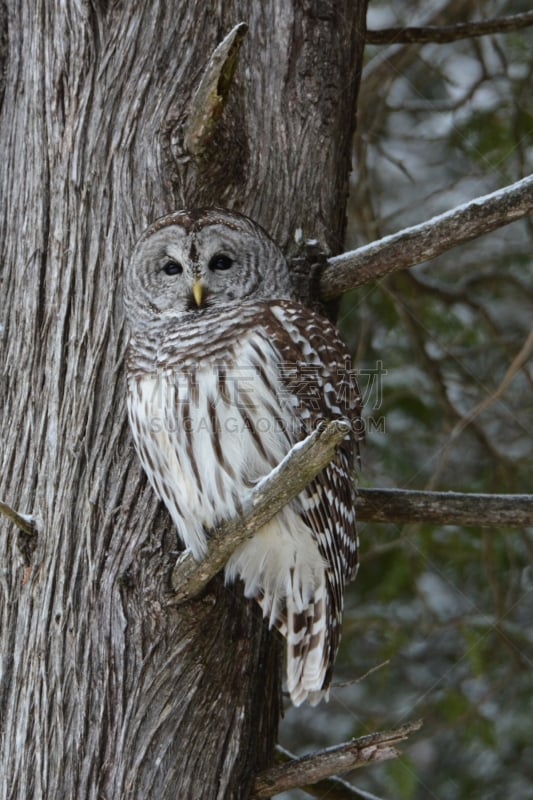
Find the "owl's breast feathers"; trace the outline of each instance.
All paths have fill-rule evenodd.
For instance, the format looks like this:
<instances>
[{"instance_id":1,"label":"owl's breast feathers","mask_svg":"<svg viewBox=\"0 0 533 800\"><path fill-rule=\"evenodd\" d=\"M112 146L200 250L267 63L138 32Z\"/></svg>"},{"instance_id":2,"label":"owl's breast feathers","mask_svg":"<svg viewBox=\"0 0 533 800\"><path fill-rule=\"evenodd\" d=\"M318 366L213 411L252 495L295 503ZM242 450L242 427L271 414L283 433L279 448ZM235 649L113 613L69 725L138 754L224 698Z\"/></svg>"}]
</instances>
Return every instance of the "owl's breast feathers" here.
<instances>
[{"instance_id":1,"label":"owl's breast feathers","mask_svg":"<svg viewBox=\"0 0 533 800\"><path fill-rule=\"evenodd\" d=\"M130 342L127 363L129 388L138 380L180 370L188 372L230 364L237 365L243 354L243 346L250 345L255 354L251 359L260 378L263 366L275 351L280 364L279 375L284 394L293 393L299 400L300 409L312 420L316 411L329 418L343 417L352 421L355 431L361 412L361 399L349 355L336 329L328 320L294 301L281 300L261 303L243 303L238 306L230 306L222 313L217 309L207 308L179 320L171 319L148 333L135 335Z\"/></svg>"},{"instance_id":2,"label":"owl's breast feathers","mask_svg":"<svg viewBox=\"0 0 533 800\"><path fill-rule=\"evenodd\" d=\"M179 389L171 409L165 409L166 416L174 416L175 426L191 404L196 411L200 397L208 395L211 404L206 411L205 425L216 422L213 407L236 407L252 431L267 426L267 420L292 423L291 436L279 435L285 442L294 443L312 431L321 420L343 418L351 421L353 434L347 437L343 445L346 454L352 458L361 437L361 400L356 378L347 350L336 329L328 320L294 301L280 300L267 303L246 303L229 307L223 312L210 308L179 321L171 320L145 336L136 335L130 343L128 355L128 384L130 398L138 394L141 383L159 386L161 380ZM259 404L263 416L255 421ZM206 383L203 388L198 382L200 378Z\"/></svg>"},{"instance_id":3,"label":"owl's breast feathers","mask_svg":"<svg viewBox=\"0 0 533 800\"><path fill-rule=\"evenodd\" d=\"M182 321L172 320L143 336L136 334L130 344L128 360L128 409L137 450L152 485L167 506L181 538L198 560L206 554L208 529L239 513L242 495L281 461L292 445L312 430L323 419L346 418L353 427L328 467L292 503L234 554L226 568L227 579L242 578L246 596L257 598L271 624L279 628L288 640L288 687L294 702L317 701L328 686L339 640L344 583L354 574L357 562L357 540L354 509L353 458L359 437L361 403L353 369L346 349L332 323L297 303L284 300L244 304L222 311L209 308Z\"/></svg>"}]
</instances>

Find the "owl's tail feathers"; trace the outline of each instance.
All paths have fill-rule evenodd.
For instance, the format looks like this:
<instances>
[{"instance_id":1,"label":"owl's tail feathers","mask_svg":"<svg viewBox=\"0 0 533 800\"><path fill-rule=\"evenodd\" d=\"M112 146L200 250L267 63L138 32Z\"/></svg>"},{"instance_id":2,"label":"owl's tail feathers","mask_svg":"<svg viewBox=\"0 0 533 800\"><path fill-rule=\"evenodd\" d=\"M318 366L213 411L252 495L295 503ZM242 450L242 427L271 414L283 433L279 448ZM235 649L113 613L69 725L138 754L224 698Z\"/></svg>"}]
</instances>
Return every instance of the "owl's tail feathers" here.
<instances>
[{"instance_id":1,"label":"owl's tail feathers","mask_svg":"<svg viewBox=\"0 0 533 800\"><path fill-rule=\"evenodd\" d=\"M307 528L295 514L288 524L281 520L276 520L236 551L226 565L225 576L228 583L239 577L243 580L245 596L256 599L271 627L276 627L287 640L287 687L293 703L299 706L305 699L314 705L327 695L338 639L336 621L328 584L327 567Z\"/></svg>"},{"instance_id":2,"label":"owl's tail feathers","mask_svg":"<svg viewBox=\"0 0 533 800\"><path fill-rule=\"evenodd\" d=\"M329 683L331 674L330 649L328 645L327 612L328 598L324 571L320 583L314 587L313 595L308 603L303 608L299 601L297 588L286 596L286 611L284 617L277 626L287 640L287 689L294 705L298 706L306 700L315 706L321 699L329 699Z\"/></svg>"}]
</instances>

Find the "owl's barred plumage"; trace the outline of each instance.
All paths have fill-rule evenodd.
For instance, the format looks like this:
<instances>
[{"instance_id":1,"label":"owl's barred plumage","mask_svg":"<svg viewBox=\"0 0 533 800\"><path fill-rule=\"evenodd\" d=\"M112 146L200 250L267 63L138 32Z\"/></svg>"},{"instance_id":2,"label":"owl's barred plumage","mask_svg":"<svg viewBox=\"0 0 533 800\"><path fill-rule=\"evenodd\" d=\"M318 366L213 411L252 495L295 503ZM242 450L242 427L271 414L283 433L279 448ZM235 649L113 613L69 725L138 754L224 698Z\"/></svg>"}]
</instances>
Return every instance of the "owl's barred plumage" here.
<instances>
[{"instance_id":1,"label":"owl's barred plumage","mask_svg":"<svg viewBox=\"0 0 533 800\"><path fill-rule=\"evenodd\" d=\"M242 495L281 461L293 444L304 438L323 419L350 418L353 428L326 469L291 503L235 552L225 568L226 581L243 580L245 596L257 599L267 619L287 638L287 688L295 705L308 698L314 704L327 692L339 641L345 583L356 573L357 553L352 466L359 433L360 399L346 349L332 323L293 299L288 267L281 251L258 225L240 214L216 209L181 211L156 221L143 235L134 252L125 280L125 305L131 332L127 366L129 415L136 447L152 486L168 508L182 542L198 561L206 554L208 530L239 513Z\"/></svg>"}]
</instances>

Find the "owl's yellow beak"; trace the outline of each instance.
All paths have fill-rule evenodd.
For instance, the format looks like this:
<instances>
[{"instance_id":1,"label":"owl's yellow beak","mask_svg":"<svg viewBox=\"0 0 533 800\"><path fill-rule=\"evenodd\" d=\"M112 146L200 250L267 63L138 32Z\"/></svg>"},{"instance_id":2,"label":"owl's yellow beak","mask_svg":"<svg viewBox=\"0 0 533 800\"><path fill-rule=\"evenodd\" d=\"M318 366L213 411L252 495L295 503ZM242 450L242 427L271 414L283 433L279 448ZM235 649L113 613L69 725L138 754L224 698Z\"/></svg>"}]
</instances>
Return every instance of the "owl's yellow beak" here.
<instances>
[{"instance_id":1,"label":"owl's yellow beak","mask_svg":"<svg viewBox=\"0 0 533 800\"><path fill-rule=\"evenodd\" d=\"M204 297L204 293L205 289L204 285L200 280L196 280L192 287L192 292L195 302L198 307L201 307Z\"/></svg>"}]
</instances>

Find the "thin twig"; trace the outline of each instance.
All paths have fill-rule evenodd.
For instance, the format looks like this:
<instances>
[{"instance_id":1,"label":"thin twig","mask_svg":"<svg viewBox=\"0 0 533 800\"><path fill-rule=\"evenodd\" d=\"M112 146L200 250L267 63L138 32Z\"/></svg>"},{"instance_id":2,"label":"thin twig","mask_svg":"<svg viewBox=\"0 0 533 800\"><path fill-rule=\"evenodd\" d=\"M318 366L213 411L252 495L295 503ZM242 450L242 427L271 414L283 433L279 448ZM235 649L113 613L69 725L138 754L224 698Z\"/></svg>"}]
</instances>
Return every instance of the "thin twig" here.
<instances>
[{"instance_id":1,"label":"thin twig","mask_svg":"<svg viewBox=\"0 0 533 800\"><path fill-rule=\"evenodd\" d=\"M433 478L435 482L441 473L448 459L450 452L450 448L457 438L480 414L484 412L505 394L517 373L519 372L533 353L533 331L531 331L525 341L520 350L513 360L506 372L501 382L493 393L479 402L464 416L455 425L450 434L446 445L442 450L437 469Z\"/></svg>"},{"instance_id":2,"label":"thin twig","mask_svg":"<svg viewBox=\"0 0 533 800\"><path fill-rule=\"evenodd\" d=\"M374 673L387 666L390 664L390 660L386 660L374 666L358 677L350 680L339 682L336 681L330 686L333 691L344 688L351 687L360 683ZM289 692L283 690L282 696L288 700L290 696Z\"/></svg>"},{"instance_id":3,"label":"thin twig","mask_svg":"<svg viewBox=\"0 0 533 800\"><path fill-rule=\"evenodd\" d=\"M452 492L436 492L393 489L360 489L356 502L357 515L362 520L393 523L415 522L436 523L440 525L463 525L479 527L525 527L533 524L533 495L515 495L467 494Z\"/></svg>"},{"instance_id":4,"label":"thin twig","mask_svg":"<svg viewBox=\"0 0 533 800\"><path fill-rule=\"evenodd\" d=\"M490 194L482 196L422 223L405 229L355 250L330 258L321 278L321 295L324 300L331 300L352 288L375 280L400 269L404 269L428 260L458 245L508 224L533 213L533 176L529 176Z\"/></svg>"},{"instance_id":5,"label":"thin twig","mask_svg":"<svg viewBox=\"0 0 533 800\"><path fill-rule=\"evenodd\" d=\"M387 45L401 43L429 43L444 44L467 38L472 38L486 35L516 31L533 25L533 11L493 19L443 26L434 26L391 28L366 31L365 40L369 44Z\"/></svg>"},{"instance_id":6,"label":"thin twig","mask_svg":"<svg viewBox=\"0 0 533 800\"><path fill-rule=\"evenodd\" d=\"M335 681L332 685L332 690L349 687L359 684L371 675L385 667L390 664L390 659L388 659L370 668L364 673L358 677L350 680L339 682Z\"/></svg>"},{"instance_id":7,"label":"thin twig","mask_svg":"<svg viewBox=\"0 0 533 800\"><path fill-rule=\"evenodd\" d=\"M345 773L360 767L397 757L399 754L394 745L406 740L410 734L420 729L422 722L417 721L401 726L398 730L375 733L355 740L304 756L266 770L257 776L252 796L259 798L265 798L295 788L304 788L339 773Z\"/></svg>"},{"instance_id":8,"label":"thin twig","mask_svg":"<svg viewBox=\"0 0 533 800\"><path fill-rule=\"evenodd\" d=\"M533 352L533 331L531 331L520 350L513 360L496 390L488 397L481 401L456 424L453 429L450 438L455 438L477 417L485 411L505 393L515 376L522 368Z\"/></svg>"},{"instance_id":9,"label":"thin twig","mask_svg":"<svg viewBox=\"0 0 533 800\"><path fill-rule=\"evenodd\" d=\"M350 423L342 421L334 421L321 426L304 440L295 445L279 465L253 488L242 500L242 513L237 517L223 524L213 534L209 542L207 556L202 562L196 562L189 553L182 554L172 573L172 584L175 594L169 603L174 604L186 601L199 594L211 579L223 568L234 551L258 529L264 525L305 488L330 462L338 446L350 431Z\"/></svg>"}]
</instances>

